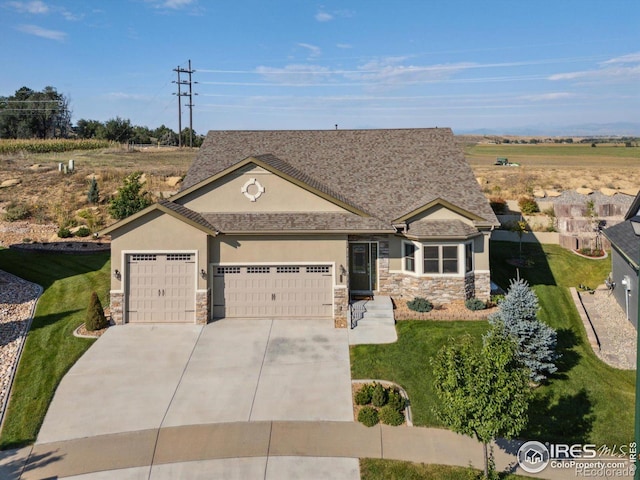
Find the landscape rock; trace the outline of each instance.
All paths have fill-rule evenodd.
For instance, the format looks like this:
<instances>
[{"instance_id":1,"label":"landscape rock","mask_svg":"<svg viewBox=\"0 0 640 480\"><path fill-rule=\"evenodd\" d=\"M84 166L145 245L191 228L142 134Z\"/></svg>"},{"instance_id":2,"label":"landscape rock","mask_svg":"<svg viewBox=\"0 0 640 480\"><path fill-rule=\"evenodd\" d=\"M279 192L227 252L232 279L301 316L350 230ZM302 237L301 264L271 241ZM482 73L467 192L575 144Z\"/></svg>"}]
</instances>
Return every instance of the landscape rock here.
<instances>
[{"instance_id":1,"label":"landscape rock","mask_svg":"<svg viewBox=\"0 0 640 480\"><path fill-rule=\"evenodd\" d=\"M559 197L563 194L562 193L557 191L558 190L546 190L545 192L547 197L554 198Z\"/></svg>"},{"instance_id":2,"label":"landscape rock","mask_svg":"<svg viewBox=\"0 0 640 480\"><path fill-rule=\"evenodd\" d=\"M546 194L546 193L544 190L540 189L538 190L534 190L533 194L535 198L545 198Z\"/></svg>"},{"instance_id":3,"label":"landscape rock","mask_svg":"<svg viewBox=\"0 0 640 480\"><path fill-rule=\"evenodd\" d=\"M5 188L18 185L22 182L21 181L20 179L9 179L0 183L0 188Z\"/></svg>"},{"instance_id":4,"label":"landscape rock","mask_svg":"<svg viewBox=\"0 0 640 480\"><path fill-rule=\"evenodd\" d=\"M607 196L612 196L619 192L618 191L614 189L604 187L600 189L600 191L601 193Z\"/></svg>"},{"instance_id":5,"label":"landscape rock","mask_svg":"<svg viewBox=\"0 0 640 480\"><path fill-rule=\"evenodd\" d=\"M619 193L622 193L627 195L636 196L640 190L640 188L626 188L628 189L623 189L619 190Z\"/></svg>"},{"instance_id":6,"label":"landscape rock","mask_svg":"<svg viewBox=\"0 0 640 480\"><path fill-rule=\"evenodd\" d=\"M175 187L182 181L182 177L172 176L174 177L168 177L165 181L166 184L171 187ZM479 183L481 184L483 183L479 181L482 179L478 179Z\"/></svg>"},{"instance_id":7,"label":"landscape rock","mask_svg":"<svg viewBox=\"0 0 640 480\"><path fill-rule=\"evenodd\" d=\"M583 195L589 195L593 193L594 192L592 189L585 187L581 187L576 189L576 192Z\"/></svg>"},{"instance_id":8,"label":"landscape rock","mask_svg":"<svg viewBox=\"0 0 640 480\"><path fill-rule=\"evenodd\" d=\"M90 174L85 177L86 179L86 180L90 181L95 178L96 180L100 180L101 179L101 175L97 174Z\"/></svg>"}]
</instances>

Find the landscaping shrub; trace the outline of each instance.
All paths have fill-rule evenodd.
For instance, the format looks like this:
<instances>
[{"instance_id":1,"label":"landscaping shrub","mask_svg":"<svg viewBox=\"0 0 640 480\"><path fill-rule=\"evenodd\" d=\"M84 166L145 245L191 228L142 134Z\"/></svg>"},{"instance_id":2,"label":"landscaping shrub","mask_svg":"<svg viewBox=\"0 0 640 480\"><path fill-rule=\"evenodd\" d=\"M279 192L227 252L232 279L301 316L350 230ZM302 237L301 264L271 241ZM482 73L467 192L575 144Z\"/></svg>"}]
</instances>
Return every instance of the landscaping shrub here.
<instances>
[{"instance_id":1,"label":"landscaping shrub","mask_svg":"<svg viewBox=\"0 0 640 480\"><path fill-rule=\"evenodd\" d=\"M378 413L379 419L381 422L387 425L396 426L401 425L405 419L403 414L399 411L393 408L389 405L381 407Z\"/></svg>"},{"instance_id":2,"label":"landscaping shrub","mask_svg":"<svg viewBox=\"0 0 640 480\"><path fill-rule=\"evenodd\" d=\"M393 409L401 413L405 409L406 405L406 401L404 397L400 393L400 392L393 388L390 388L388 392L388 398L387 405Z\"/></svg>"},{"instance_id":3,"label":"landscaping shrub","mask_svg":"<svg viewBox=\"0 0 640 480\"><path fill-rule=\"evenodd\" d=\"M414 311L425 313L431 311L433 308L433 304L428 300L424 298L420 297L416 297L414 300L407 302L407 307Z\"/></svg>"},{"instance_id":4,"label":"landscaping shrub","mask_svg":"<svg viewBox=\"0 0 640 480\"><path fill-rule=\"evenodd\" d=\"M31 211L27 205L22 203L11 202L6 209L6 212L4 216L4 219L9 222L12 222L26 219L31 216Z\"/></svg>"},{"instance_id":5,"label":"landscaping shrub","mask_svg":"<svg viewBox=\"0 0 640 480\"><path fill-rule=\"evenodd\" d=\"M376 409L369 406L364 406L358 414L358 421L365 425L365 426L370 427L375 426L379 421L378 413Z\"/></svg>"},{"instance_id":6,"label":"landscaping shrub","mask_svg":"<svg viewBox=\"0 0 640 480\"><path fill-rule=\"evenodd\" d=\"M72 236L72 234L69 229L65 227L61 227L58 231L57 234L59 238L68 238Z\"/></svg>"},{"instance_id":7,"label":"landscaping shrub","mask_svg":"<svg viewBox=\"0 0 640 480\"><path fill-rule=\"evenodd\" d=\"M529 197L521 197L518 202L519 207L523 215L529 215L540 212L539 207L537 203L533 198Z\"/></svg>"},{"instance_id":8,"label":"landscaping shrub","mask_svg":"<svg viewBox=\"0 0 640 480\"><path fill-rule=\"evenodd\" d=\"M76 231L75 235L79 237L86 237L90 235L91 233L90 229L84 226L82 226Z\"/></svg>"},{"instance_id":9,"label":"landscaping shrub","mask_svg":"<svg viewBox=\"0 0 640 480\"><path fill-rule=\"evenodd\" d=\"M373 386L370 384L365 384L356 392L355 397L355 403L358 405L366 405L371 403L372 397Z\"/></svg>"},{"instance_id":10,"label":"landscaping shrub","mask_svg":"<svg viewBox=\"0 0 640 480\"><path fill-rule=\"evenodd\" d=\"M375 407L381 407L387 404L388 397L388 393L386 389L380 384L376 382L373 387L371 402Z\"/></svg>"},{"instance_id":11,"label":"landscaping shrub","mask_svg":"<svg viewBox=\"0 0 640 480\"><path fill-rule=\"evenodd\" d=\"M88 331L93 331L102 329L108 327L108 322L104 313L103 308L96 292L92 292L88 308L87 309L85 319L85 326Z\"/></svg>"},{"instance_id":12,"label":"landscaping shrub","mask_svg":"<svg viewBox=\"0 0 640 480\"><path fill-rule=\"evenodd\" d=\"M483 310L487 308L486 303L481 300L477 298L473 297L466 300L465 303L466 308L473 311Z\"/></svg>"},{"instance_id":13,"label":"landscaping shrub","mask_svg":"<svg viewBox=\"0 0 640 480\"><path fill-rule=\"evenodd\" d=\"M92 204L97 204L99 201L99 190L98 186L97 181L94 176L92 177L89 188L87 196L88 201Z\"/></svg>"}]
</instances>

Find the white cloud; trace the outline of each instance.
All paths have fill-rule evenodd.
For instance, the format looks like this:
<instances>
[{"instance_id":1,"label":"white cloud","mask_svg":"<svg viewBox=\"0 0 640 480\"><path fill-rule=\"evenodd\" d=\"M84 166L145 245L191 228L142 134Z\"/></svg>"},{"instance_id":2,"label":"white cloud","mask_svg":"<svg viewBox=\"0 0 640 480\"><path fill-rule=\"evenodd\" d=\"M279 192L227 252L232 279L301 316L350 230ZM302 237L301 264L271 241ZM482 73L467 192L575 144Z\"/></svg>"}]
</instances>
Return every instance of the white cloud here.
<instances>
[{"instance_id":1,"label":"white cloud","mask_svg":"<svg viewBox=\"0 0 640 480\"><path fill-rule=\"evenodd\" d=\"M15 1L7 2L6 5L22 13L39 14L45 14L49 12L49 7L43 2L39 0L32 1L26 2Z\"/></svg>"},{"instance_id":2,"label":"white cloud","mask_svg":"<svg viewBox=\"0 0 640 480\"><path fill-rule=\"evenodd\" d=\"M319 22L327 22L333 20L334 16L326 12L320 11L322 12L318 12L315 16L315 19Z\"/></svg>"},{"instance_id":3,"label":"white cloud","mask_svg":"<svg viewBox=\"0 0 640 480\"><path fill-rule=\"evenodd\" d=\"M61 31L45 29L34 25L18 25L17 29L22 32L28 34L44 38L58 41L62 41L66 39L67 34Z\"/></svg>"},{"instance_id":4,"label":"white cloud","mask_svg":"<svg viewBox=\"0 0 640 480\"><path fill-rule=\"evenodd\" d=\"M350 49L354 47L351 44L339 43L335 45L337 46L335 47L342 49Z\"/></svg>"},{"instance_id":5,"label":"white cloud","mask_svg":"<svg viewBox=\"0 0 640 480\"><path fill-rule=\"evenodd\" d=\"M568 92L548 92L550 93L527 95L519 97L521 99L531 101L550 101L571 98L576 96L575 94Z\"/></svg>"},{"instance_id":6,"label":"white cloud","mask_svg":"<svg viewBox=\"0 0 640 480\"><path fill-rule=\"evenodd\" d=\"M312 65L292 64L281 68L277 68L262 66L257 67L256 72L260 74L266 79L276 83L292 85L302 85L313 84L327 79L331 76L332 72L325 67Z\"/></svg>"},{"instance_id":7,"label":"white cloud","mask_svg":"<svg viewBox=\"0 0 640 480\"><path fill-rule=\"evenodd\" d=\"M361 73L347 75L353 79L362 80L380 85L402 85L419 83L440 81L448 79L460 72L475 66L471 63L442 64L427 66L405 65L406 57L390 57L371 61L365 64L360 67Z\"/></svg>"},{"instance_id":8,"label":"white cloud","mask_svg":"<svg viewBox=\"0 0 640 480\"><path fill-rule=\"evenodd\" d=\"M309 51L309 57L312 58L320 56L322 52L321 51L320 47L311 44L303 43L298 43L297 45L306 49Z\"/></svg>"},{"instance_id":9,"label":"white cloud","mask_svg":"<svg viewBox=\"0 0 640 480\"><path fill-rule=\"evenodd\" d=\"M569 81L573 80L609 82L615 82L640 81L640 52L630 54L614 58L600 63L598 67L590 70L586 70L562 73L548 76L548 80L555 81Z\"/></svg>"}]
</instances>

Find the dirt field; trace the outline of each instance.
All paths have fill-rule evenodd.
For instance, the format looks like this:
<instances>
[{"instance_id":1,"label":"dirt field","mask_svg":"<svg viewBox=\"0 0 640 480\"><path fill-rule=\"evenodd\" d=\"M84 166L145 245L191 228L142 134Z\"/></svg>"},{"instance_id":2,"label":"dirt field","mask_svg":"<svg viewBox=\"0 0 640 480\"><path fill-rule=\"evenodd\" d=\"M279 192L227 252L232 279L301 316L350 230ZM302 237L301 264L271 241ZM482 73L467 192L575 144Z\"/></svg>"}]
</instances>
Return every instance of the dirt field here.
<instances>
[{"instance_id":1,"label":"dirt field","mask_svg":"<svg viewBox=\"0 0 640 480\"><path fill-rule=\"evenodd\" d=\"M179 189L178 177L183 177L195 156L198 150L158 149L152 148L138 151L112 150L77 152L58 154L20 154L0 157L0 183L15 179L16 185L0 188L0 218L4 217L7 208L13 203L27 205L31 213L29 220L17 222L0 221L0 247L26 240L51 241L61 224L88 225L94 231L114 221L107 215L107 202L121 184L124 177L138 169L146 175L145 187L155 199L168 196ZM558 145L552 144L524 145L466 144L465 153L486 195L500 195L506 199L516 199L521 195L542 189L561 190L588 187L595 190L605 187L634 194L640 186L640 148L608 145ZM98 181L101 202L97 207L89 204L87 198L90 178L95 175ZM520 163L520 167L493 166L496 157L507 157L512 162ZM58 168L59 162L67 165L70 159L74 159L75 171L71 174L62 174Z\"/></svg>"},{"instance_id":2,"label":"dirt field","mask_svg":"<svg viewBox=\"0 0 640 480\"><path fill-rule=\"evenodd\" d=\"M506 199L513 199L540 189L565 190L586 187L595 190L606 188L624 191L634 196L640 186L640 148L619 146L601 145L595 147L580 144L568 145L543 144L533 145L483 145L465 146L465 154L485 193L502 196ZM497 157L506 157L511 162L519 163L520 167L493 166Z\"/></svg>"}]
</instances>

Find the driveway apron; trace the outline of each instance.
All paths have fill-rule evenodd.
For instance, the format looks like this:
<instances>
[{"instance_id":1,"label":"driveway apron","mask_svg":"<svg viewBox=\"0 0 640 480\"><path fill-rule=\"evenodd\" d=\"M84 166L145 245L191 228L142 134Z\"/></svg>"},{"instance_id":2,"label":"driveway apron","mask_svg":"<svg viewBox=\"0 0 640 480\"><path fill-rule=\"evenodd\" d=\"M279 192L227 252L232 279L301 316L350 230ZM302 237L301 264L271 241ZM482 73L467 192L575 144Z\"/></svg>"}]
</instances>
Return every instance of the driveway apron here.
<instances>
[{"instance_id":1,"label":"driveway apron","mask_svg":"<svg viewBox=\"0 0 640 480\"><path fill-rule=\"evenodd\" d=\"M317 420L352 421L351 387L347 330L333 328L333 322L310 320L250 320L234 319L215 322L202 327L194 325L127 325L110 328L80 359L63 379L56 392L36 442L43 443L114 433L193 424L272 420Z\"/></svg>"}]
</instances>

